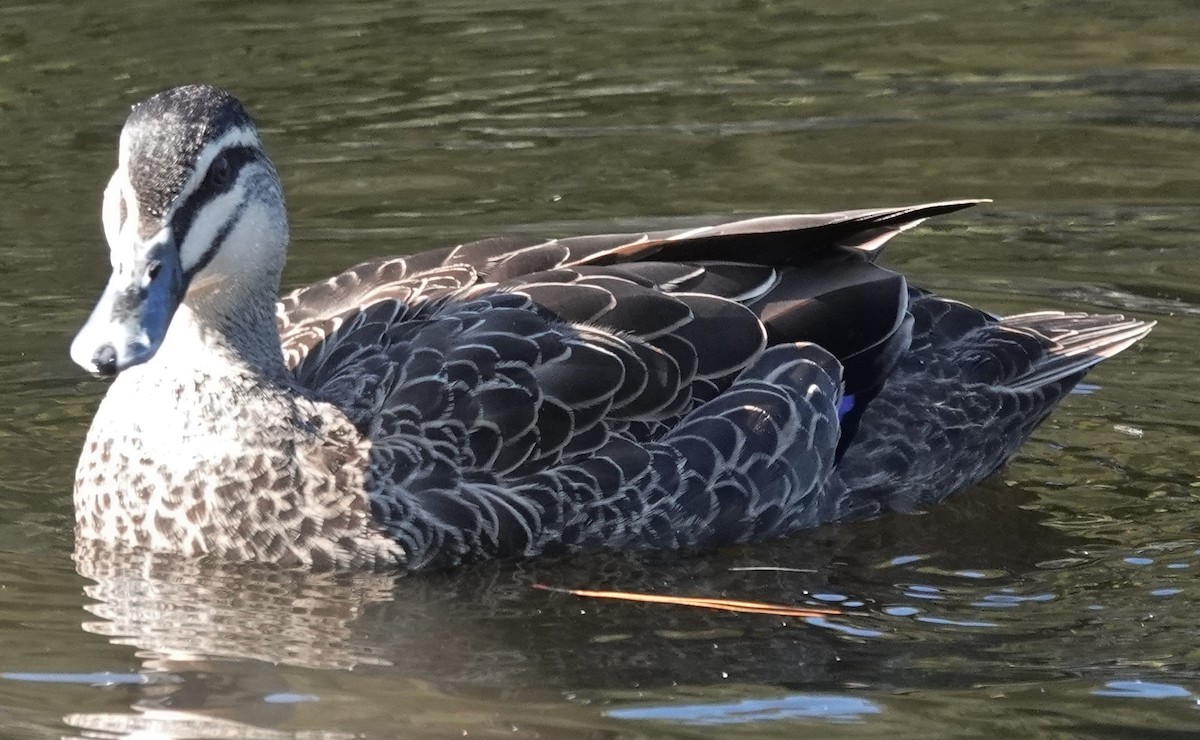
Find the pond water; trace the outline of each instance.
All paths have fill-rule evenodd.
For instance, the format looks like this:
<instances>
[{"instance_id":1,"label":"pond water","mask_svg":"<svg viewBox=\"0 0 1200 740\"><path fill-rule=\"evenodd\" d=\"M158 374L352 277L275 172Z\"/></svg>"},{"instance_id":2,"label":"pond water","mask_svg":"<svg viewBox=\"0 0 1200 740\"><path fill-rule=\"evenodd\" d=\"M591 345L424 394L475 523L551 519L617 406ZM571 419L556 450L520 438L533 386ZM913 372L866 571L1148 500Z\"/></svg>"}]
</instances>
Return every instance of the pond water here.
<instances>
[{"instance_id":1,"label":"pond water","mask_svg":"<svg viewBox=\"0 0 1200 740\"><path fill-rule=\"evenodd\" d=\"M1200 729L1200 419L1195 384L1200 282L1200 6L1190 0L1104 1L896 2L417 0L396 3L208 2L187 5L115 0L105 3L31 2L0 7L0 460L0 733L6 736L339 737L793 737L986 735L1191 736ZM1150 338L1089 376L1095 391L1070 398L1003 473L931 513L818 530L781 542L693 557L613 556L495 565L430 576L314 575L164 562L73 561L70 483L78 449L103 385L82 376L65 351L108 273L98 209L128 105L157 89L195 80L232 88L257 115L288 192L294 237L286 283L296 286L363 259L515 231L562 235L648 226L680 216L814 211L983 196L997 202L936 220L896 241L886 259L918 284L1002 313L1053 307L1122 312L1160 321ZM533 583L840 607L844 616L807 620L595 601L533 589Z\"/></svg>"}]
</instances>

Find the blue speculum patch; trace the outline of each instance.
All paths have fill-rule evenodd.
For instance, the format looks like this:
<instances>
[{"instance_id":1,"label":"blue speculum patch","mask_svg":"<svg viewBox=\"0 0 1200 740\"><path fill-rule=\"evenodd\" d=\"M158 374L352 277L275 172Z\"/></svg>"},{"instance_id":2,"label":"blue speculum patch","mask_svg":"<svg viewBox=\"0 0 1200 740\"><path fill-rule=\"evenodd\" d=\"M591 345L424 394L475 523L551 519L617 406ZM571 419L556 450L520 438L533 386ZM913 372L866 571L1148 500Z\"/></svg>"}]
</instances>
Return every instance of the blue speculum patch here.
<instances>
[{"instance_id":1,"label":"blue speculum patch","mask_svg":"<svg viewBox=\"0 0 1200 740\"><path fill-rule=\"evenodd\" d=\"M848 394L843 396L838 408L838 415L840 420L853 409L855 402L855 394Z\"/></svg>"}]
</instances>

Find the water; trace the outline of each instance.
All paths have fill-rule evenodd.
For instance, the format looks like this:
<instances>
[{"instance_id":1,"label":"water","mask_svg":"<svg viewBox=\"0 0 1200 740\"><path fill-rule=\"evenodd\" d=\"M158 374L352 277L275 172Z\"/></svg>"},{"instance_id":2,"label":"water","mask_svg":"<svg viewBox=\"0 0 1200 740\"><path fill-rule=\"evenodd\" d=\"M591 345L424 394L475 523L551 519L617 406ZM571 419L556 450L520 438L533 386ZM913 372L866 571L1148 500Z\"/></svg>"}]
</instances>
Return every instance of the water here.
<instances>
[{"instance_id":1,"label":"water","mask_svg":"<svg viewBox=\"0 0 1200 740\"><path fill-rule=\"evenodd\" d=\"M1193 375L1197 360L1200 104L1200 6L1184 0L1118 4L1077 0L1015 2L657 2L441 1L332 7L322 3L31 3L0 8L0 398L0 634L0 734L19 737L153 733L187 737L715 737L1194 734L1200 727L1200 629L1195 624L1200 566L1200 428ZM896 241L887 259L922 285L1000 312L1066 307L1122 311L1161 322L1146 341L1092 375L1096 393L1070 398L1001 475L934 512L812 532L789 541L696 557L610 557L484 566L436 576L319 576L163 562L141 569L97 557L77 572L72 560L70 480L79 445L102 385L82 377L65 352L108 271L97 213L127 105L152 91L189 80L230 86L257 114L289 194L295 237L286 282L301 285L361 259L510 231L563 234L646 226L671 217L801 211L987 196L997 203L941 219ZM810 621L586 600L532 589L532 583L841 607L845 616Z\"/></svg>"}]
</instances>

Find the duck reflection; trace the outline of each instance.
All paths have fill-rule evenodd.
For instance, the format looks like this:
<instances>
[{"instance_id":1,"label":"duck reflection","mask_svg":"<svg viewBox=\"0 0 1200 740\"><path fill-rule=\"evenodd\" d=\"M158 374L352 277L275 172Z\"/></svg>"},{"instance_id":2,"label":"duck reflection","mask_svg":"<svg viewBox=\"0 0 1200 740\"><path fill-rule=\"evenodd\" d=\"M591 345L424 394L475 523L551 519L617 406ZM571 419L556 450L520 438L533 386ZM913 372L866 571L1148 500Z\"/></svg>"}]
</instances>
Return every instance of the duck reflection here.
<instances>
[{"instance_id":1,"label":"duck reflection","mask_svg":"<svg viewBox=\"0 0 1200 740\"><path fill-rule=\"evenodd\" d=\"M372 644L355 641L351 624L369 604L392 600L397 575L386 573L319 573L182 560L160 555L98 549L80 542L76 552L76 571L95 582L84 591L97 602L86 609L100 619L83 623L84 630L108 637L116 644L130 644L155 656L148 667L158 667L157 663L221 658L246 659L318 668L349 669L361 664L387 664Z\"/></svg>"},{"instance_id":2,"label":"duck reflection","mask_svg":"<svg viewBox=\"0 0 1200 740\"><path fill-rule=\"evenodd\" d=\"M926 610L928 604L906 599L906 586L919 576L935 584L957 569L996 574L991 587L1008 583L1040 563L1061 558L1082 540L1044 523L1047 515L1021 506L1034 496L992 484L933 513L817 530L785 542L689 556L609 554L560 562L492 563L446 573L406 576L390 573L324 573L190 561L79 546L77 571L94 582L85 630L136 649L142 668L136 679L116 689L128 693L131 712L79 713L64 718L73 727L104 734L150 732L163 737L291 737L295 727L430 737L494 717L499 706L541 722L537 708L593 699L630 700L632 690L662 697L683 686L691 697L748 686L767 692L844 691L848 685L888 688L979 680L979 676L930 660L951 650L963 655L988 649L987 639L929 628L888 608L906 602ZM840 603L846 612L831 630L794 620L648 605L591 601L532 589L536 584L748 599L795 605ZM377 708L387 706L387 727ZM519 696L522 709L506 702Z\"/></svg>"}]
</instances>

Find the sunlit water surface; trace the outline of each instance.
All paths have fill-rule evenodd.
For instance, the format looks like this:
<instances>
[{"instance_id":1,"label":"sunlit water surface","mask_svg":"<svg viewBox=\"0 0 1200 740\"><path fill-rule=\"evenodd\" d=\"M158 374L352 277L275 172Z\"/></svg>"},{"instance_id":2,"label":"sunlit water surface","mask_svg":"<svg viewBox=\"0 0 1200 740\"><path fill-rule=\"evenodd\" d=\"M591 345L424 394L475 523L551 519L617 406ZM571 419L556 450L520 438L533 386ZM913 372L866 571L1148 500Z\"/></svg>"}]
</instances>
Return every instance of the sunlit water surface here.
<instances>
[{"instance_id":1,"label":"sunlit water surface","mask_svg":"<svg viewBox=\"0 0 1200 740\"><path fill-rule=\"evenodd\" d=\"M389 3L32 3L0 7L0 398L0 718L3 736L358 737L727 737L1004 735L1190 735L1200 729L1198 422L1196 392L1200 209L1200 8L1186 0L1115 4L1077 0L984 3L898 2L604 2L417 0ZM807 211L986 196L997 203L943 218L897 240L886 260L920 284L999 312L1068 307L1129 313L1161 322L1148 340L1091 376L1096 392L1070 398L1002 474L934 512L806 533L789 541L694 557L588 557L562 562L491 565L424 577L312 575L170 563L72 562L70 482L78 447L103 385L81 377L65 350L107 273L97 208L127 106L149 92L188 80L232 87L256 113L289 192L294 240L286 282L298 285L370 256L418 250L505 231L563 234L641 227L683 216ZM585 600L531 588L534 583L840 607L845 615L810 621Z\"/></svg>"}]
</instances>

